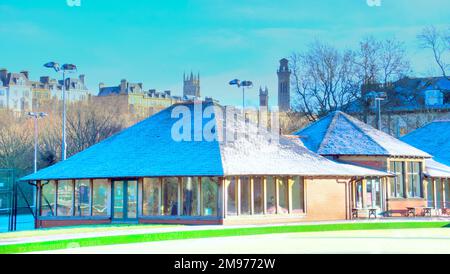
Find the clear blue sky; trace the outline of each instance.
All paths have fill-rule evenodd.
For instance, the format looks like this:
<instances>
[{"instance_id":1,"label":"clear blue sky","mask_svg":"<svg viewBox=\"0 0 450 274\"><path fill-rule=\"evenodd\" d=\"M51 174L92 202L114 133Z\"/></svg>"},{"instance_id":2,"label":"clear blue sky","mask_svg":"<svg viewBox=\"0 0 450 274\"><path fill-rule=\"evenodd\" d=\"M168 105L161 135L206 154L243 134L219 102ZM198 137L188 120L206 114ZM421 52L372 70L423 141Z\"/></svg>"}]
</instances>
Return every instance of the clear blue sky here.
<instances>
[{"instance_id":1,"label":"clear blue sky","mask_svg":"<svg viewBox=\"0 0 450 274\"><path fill-rule=\"evenodd\" d=\"M99 81L114 86L123 78L136 82L143 82L146 89L155 88L159 90L170 89L176 94L182 94L182 72L200 71L202 80L202 95L212 96L227 104L240 104L240 93L226 84L231 78L252 79L257 87L250 91L247 104L257 104L258 87L268 85L270 93L270 104L276 104L276 69L280 58L289 56L292 52L304 49L306 45L315 39L322 39L340 47L356 47L359 40L366 35L373 35L380 38L395 37L406 42L416 75L430 74L432 66L431 56L419 50L415 36L426 25L448 26L450 19L450 0L381 0L381 7L369 7L365 0L285 0L281 1L265 0L100 0L81 0L81 7L69 7L65 0L1 0L0 5L0 66L16 71L24 69L29 70L33 79L45 74L55 75L42 68L42 64L50 60L76 63L80 73L85 73L89 87L96 92Z\"/></svg>"}]
</instances>

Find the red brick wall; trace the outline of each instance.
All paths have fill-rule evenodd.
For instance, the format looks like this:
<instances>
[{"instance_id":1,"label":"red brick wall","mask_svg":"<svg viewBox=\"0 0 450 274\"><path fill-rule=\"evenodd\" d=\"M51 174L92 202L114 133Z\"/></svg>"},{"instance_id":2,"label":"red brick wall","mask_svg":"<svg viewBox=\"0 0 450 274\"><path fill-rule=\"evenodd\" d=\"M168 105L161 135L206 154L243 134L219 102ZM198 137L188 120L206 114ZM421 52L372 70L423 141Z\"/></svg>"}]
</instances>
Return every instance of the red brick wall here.
<instances>
[{"instance_id":1,"label":"red brick wall","mask_svg":"<svg viewBox=\"0 0 450 274\"><path fill-rule=\"evenodd\" d=\"M389 199L387 202L388 211L392 211L393 215L393 216L406 214L407 208L408 207L426 207L427 203L426 199ZM422 214L421 210L420 212L416 212L416 214Z\"/></svg>"},{"instance_id":2,"label":"red brick wall","mask_svg":"<svg viewBox=\"0 0 450 274\"><path fill-rule=\"evenodd\" d=\"M79 220L39 220L40 228L60 227L67 226L87 225L96 224L110 224L111 220L107 219L103 220L81 220L77 219Z\"/></svg>"},{"instance_id":3,"label":"red brick wall","mask_svg":"<svg viewBox=\"0 0 450 274\"><path fill-rule=\"evenodd\" d=\"M175 224L196 225L222 225L223 223L223 219L209 220L197 220L177 219L139 219L139 223L142 224Z\"/></svg>"}]
</instances>

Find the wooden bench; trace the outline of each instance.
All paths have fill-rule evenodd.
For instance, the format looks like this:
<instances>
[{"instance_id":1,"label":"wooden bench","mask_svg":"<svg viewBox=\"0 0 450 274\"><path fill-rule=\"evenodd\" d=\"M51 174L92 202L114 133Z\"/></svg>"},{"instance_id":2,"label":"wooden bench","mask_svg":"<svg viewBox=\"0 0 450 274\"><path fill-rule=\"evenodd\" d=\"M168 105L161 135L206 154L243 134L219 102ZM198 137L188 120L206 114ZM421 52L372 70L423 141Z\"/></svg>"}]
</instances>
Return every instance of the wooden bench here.
<instances>
[{"instance_id":1,"label":"wooden bench","mask_svg":"<svg viewBox=\"0 0 450 274\"><path fill-rule=\"evenodd\" d=\"M367 216L370 220L372 217L377 218L377 208L353 208L352 211L352 218L355 219L359 218L359 212L362 211L367 211Z\"/></svg>"},{"instance_id":2,"label":"wooden bench","mask_svg":"<svg viewBox=\"0 0 450 274\"><path fill-rule=\"evenodd\" d=\"M400 214L400 216L404 217L408 216L408 211L405 209L398 209L396 210L388 210L386 215L390 217L394 216L392 215L395 214Z\"/></svg>"}]
</instances>

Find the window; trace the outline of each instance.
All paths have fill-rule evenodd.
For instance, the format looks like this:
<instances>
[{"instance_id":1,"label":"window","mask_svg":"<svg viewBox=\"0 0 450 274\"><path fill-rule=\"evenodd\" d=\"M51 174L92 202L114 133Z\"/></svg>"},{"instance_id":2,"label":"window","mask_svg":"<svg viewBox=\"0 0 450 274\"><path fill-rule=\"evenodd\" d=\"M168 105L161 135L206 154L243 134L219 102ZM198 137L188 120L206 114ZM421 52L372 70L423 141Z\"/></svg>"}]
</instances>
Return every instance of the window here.
<instances>
[{"instance_id":1,"label":"window","mask_svg":"<svg viewBox=\"0 0 450 274\"><path fill-rule=\"evenodd\" d=\"M161 183L159 178L144 178L143 183L143 210L142 212L144 216L155 216L160 215L160 201L161 187Z\"/></svg>"},{"instance_id":2,"label":"window","mask_svg":"<svg viewBox=\"0 0 450 274\"><path fill-rule=\"evenodd\" d=\"M381 199L382 201L381 194L381 187L379 178L368 178L366 181L366 191L367 197L366 204L366 208L381 208Z\"/></svg>"},{"instance_id":3,"label":"window","mask_svg":"<svg viewBox=\"0 0 450 274\"><path fill-rule=\"evenodd\" d=\"M73 186L73 181L69 180L60 180L62 181L58 181L57 186L58 190L57 199L57 216L72 216L73 214L73 201L74 203L73 197L74 191Z\"/></svg>"},{"instance_id":4,"label":"window","mask_svg":"<svg viewBox=\"0 0 450 274\"><path fill-rule=\"evenodd\" d=\"M390 172L395 173L395 177L391 178L390 177L390 181L391 197L398 198L400 198L405 197L404 188L405 181L404 176L405 178L404 169L404 162L394 161L390 163Z\"/></svg>"},{"instance_id":5,"label":"window","mask_svg":"<svg viewBox=\"0 0 450 274\"><path fill-rule=\"evenodd\" d=\"M434 193L433 180L432 178L428 178L427 183L427 206L430 207L434 207Z\"/></svg>"},{"instance_id":6,"label":"window","mask_svg":"<svg viewBox=\"0 0 450 274\"><path fill-rule=\"evenodd\" d=\"M203 177L202 180L201 184L202 200L202 209L201 211L203 216L216 216L218 212L217 202L218 196L218 178L214 177Z\"/></svg>"},{"instance_id":7,"label":"window","mask_svg":"<svg viewBox=\"0 0 450 274\"><path fill-rule=\"evenodd\" d=\"M446 208L450 208L450 180L448 179L443 179L444 187L444 191L445 203L444 207Z\"/></svg>"},{"instance_id":8,"label":"window","mask_svg":"<svg viewBox=\"0 0 450 274\"><path fill-rule=\"evenodd\" d=\"M41 216L56 216L55 208L56 196L56 182L54 181L49 181L46 185L44 181L42 184L41 205Z\"/></svg>"},{"instance_id":9,"label":"window","mask_svg":"<svg viewBox=\"0 0 450 274\"><path fill-rule=\"evenodd\" d=\"M241 204L240 210L240 214L243 215L250 215L251 213L251 199L250 194L251 196L250 185L250 181L249 177L240 177L240 206Z\"/></svg>"},{"instance_id":10,"label":"window","mask_svg":"<svg viewBox=\"0 0 450 274\"><path fill-rule=\"evenodd\" d=\"M444 208L443 197L443 184L441 179L436 179L435 183L436 187L436 194L437 208L439 209Z\"/></svg>"},{"instance_id":11,"label":"window","mask_svg":"<svg viewBox=\"0 0 450 274\"><path fill-rule=\"evenodd\" d=\"M111 186L107 180L95 180L93 181L92 214L94 216L110 216L111 189Z\"/></svg>"},{"instance_id":12,"label":"window","mask_svg":"<svg viewBox=\"0 0 450 274\"><path fill-rule=\"evenodd\" d=\"M75 216L90 216L90 199L91 193L90 181L88 180L76 180L75 183Z\"/></svg>"},{"instance_id":13,"label":"window","mask_svg":"<svg viewBox=\"0 0 450 274\"><path fill-rule=\"evenodd\" d=\"M421 198L422 196L421 169L421 163L419 162L409 162L408 165L409 186L408 192L409 196L410 197Z\"/></svg>"},{"instance_id":14,"label":"window","mask_svg":"<svg viewBox=\"0 0 450 274\"><path fill-rule=\"evenodd\" d=\"M292 197L292 213L304 213L304 182L302 177L296 176L295 175L291 191Z\"/></svg>"},{"instance_id":15,"label":"window","mask_svg":"<svg viewBox=\"0 0 450 274\"><path fill-rule=\"evenodd\" d=\"M162 215L170 216L174 216L178 215L178 185L179 181L177 177L171 177L169 178L164 178L163 180L162 191Z\"/></svg>"},{"instance_id":16,"label":"window","mask_svg":"<svg viewBox=\"0 0 450 274\"><path fill-rule=\"evenodd\" d=\"M356 182L355 200L356 204L356 208L360 208L359 209L363 208L363 199L362 182L360 181L358 182Z\"/></svg>"},{"instance_id":17,"label":"window","mask_svg":"<svg viewBox=\"0 0 450 274\"><path fill-rule=\"evenodd\" d=\"M276 212L276 192L275 181L273 177L267 177L266 182L266 206L267 214L275 214Z\"/></svg>"},{"instance_id":18,"label":"window","mask_svg":"<svg viewBox=\"0 0 450 274\"><path fill-rule=\"evenodd\" d=\"M236 177L230 177L229 179L229 183L227 189L227 215L237 215L237 198L236 200L237 192L237 186Z\"/></svg>"},{"instance_id":19,"label":"window","mask_svg":"<svg viewBox=\"0 0 450 274\"><path fill-rule=\"evenodd\" d=\"M279 191L278 202L278 208L277 213L280 214L285 214L289 213L289 209L288 204L289 200L288 199L288 182L287 178L280 178L278 179L277 179Z\"/></svg>"},{"instance_id":20,"label":"window","mask_svg":"<svg viewBox=\"0 0 450 274\"><path fill-rule=\"evenodd\" d=\"M263 178L261 177L254 177L253 180L253 203L254 214L263 214L264 207L263 192Z\"/></svg>"},{"instance_id":21,"label":"window","mask_svg":"<svg viewBox=\"0 0 450 274\"><path fill-rule=\"evenodd\" d=\"M186 216L198 216L199 186L199 181L198 177L185 177L187 178L183 178L182 183L183 182L182 188L183 196L183 215Z\"/></svg>"}]
</instances>

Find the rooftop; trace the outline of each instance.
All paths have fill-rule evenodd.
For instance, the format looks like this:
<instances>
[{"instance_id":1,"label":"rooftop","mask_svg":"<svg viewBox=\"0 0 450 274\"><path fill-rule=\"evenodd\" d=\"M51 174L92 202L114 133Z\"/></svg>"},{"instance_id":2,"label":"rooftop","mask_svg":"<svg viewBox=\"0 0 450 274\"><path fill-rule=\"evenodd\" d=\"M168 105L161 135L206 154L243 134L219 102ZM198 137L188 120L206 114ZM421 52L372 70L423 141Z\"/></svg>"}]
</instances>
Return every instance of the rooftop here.
<instances>
[{"instance_id":1,"label":"rooftop","mask_svg":"<svg viewBox=\"0 0 450 274\"><path fill-rule=\"evenodd\" d=\"M250 124L247 138L239 138L234 141L221 141L220 135L231 129L220 114L225 112L222 107L212 102L190 102L176 104L125 130L63 161L21 179L23 180L76 179L101 178L114 178L180 176L217 176L240 175L290 175L313 176L385 176L390 175L384 172L346 164L341 164L331 161L308 150L297 140L292 140L279 135L279 141L275 141L278 137L266 131L257 131L255 126ZM177 141L172 137L173 131L183 118L173 118L178 111L193 113L199 110L205 115L200 119L190 119L184 129L193 136L192 140ZM237 122L236 132L244 132L245 125ZM202 133L211 132L216 138L209 140ZM200 133L200 137L197 141L193 138Z\"/></svg>"},{"instance_id":2,"label":"rooftop","mask_svg":"<svg viewBox=\"0 0 450 274\"><path fill-rule=\"evenodd\" d=\"M336 111L319 120L303 129L293 133L298 136L307 148L321 155L366 155L389 156L420 157L425 158L431 158L429 154L403 142L358 120L355 118L340 111Z\"/></svg>"}]
</instances>

